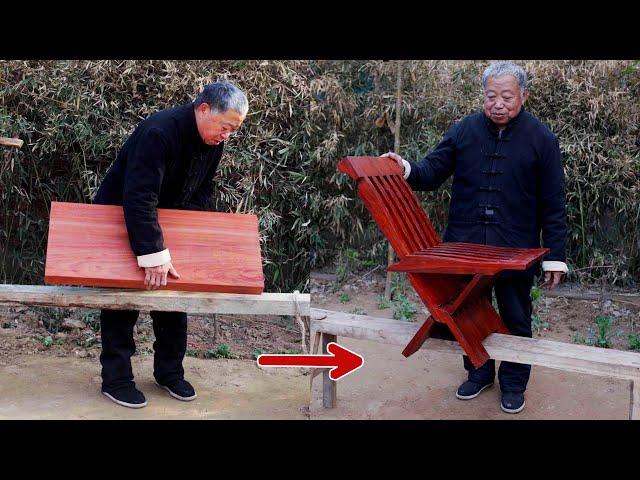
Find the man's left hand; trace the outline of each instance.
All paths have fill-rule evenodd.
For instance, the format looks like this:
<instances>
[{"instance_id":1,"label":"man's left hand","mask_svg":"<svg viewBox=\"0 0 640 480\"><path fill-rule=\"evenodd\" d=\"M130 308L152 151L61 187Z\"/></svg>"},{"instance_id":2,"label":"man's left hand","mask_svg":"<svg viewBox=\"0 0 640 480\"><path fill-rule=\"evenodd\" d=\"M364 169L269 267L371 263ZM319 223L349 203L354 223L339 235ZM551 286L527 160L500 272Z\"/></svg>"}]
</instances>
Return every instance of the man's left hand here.
<instances>
[{"instance_id":1,"label":"man's left hand","mask_svg":"<svg viewBox=\"0 0 640 480\"><path fill-rule=\"evenodd\" d=\"M546 271L544 276L545 282L543 285L544 288L552 289L556 287L560 282L564 274L563 272L559 271Z\"/></svg>"}]
</instances>

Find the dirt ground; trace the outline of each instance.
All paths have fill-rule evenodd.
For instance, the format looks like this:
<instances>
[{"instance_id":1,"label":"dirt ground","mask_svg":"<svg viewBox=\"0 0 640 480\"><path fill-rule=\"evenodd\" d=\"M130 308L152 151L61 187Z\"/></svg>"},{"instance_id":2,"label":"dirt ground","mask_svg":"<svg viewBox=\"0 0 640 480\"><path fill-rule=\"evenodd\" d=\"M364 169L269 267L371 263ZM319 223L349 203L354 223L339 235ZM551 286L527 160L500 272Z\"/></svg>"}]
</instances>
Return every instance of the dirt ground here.
<instances>
[{"instance_id":1,"label":"dirt ground","mask_svg":"<svg viewBox=\"0 0 640 480\"><path fill-rule=\"evenodd\" d=\"M499 407L500 390L497 381L493 387L472 401L462 401L455 398L455 390L466 378L461 356L421 351L408 358L401 355L402 347L338 337L338 343L362 355L366 361L361 369L339 381L337 385L338 398L336 409L322 408L322 378L314 378L310 411L311 419L627 419L629 413L630 385L628 381L567 372L534 366L527 390L525 410L517 415L505 414ZM628 335L640 333L640 308L630 303L589 301L546 296L543 290L542 295L535 303L534 312L540 319L533 337L568 342L587 343L597 337L594 319L599 315L606 315L614 321L609 336L612 348L630 350ZM378 303L384 291L384 277L369 275L363 278L352 274L341 286L331 279L331 274L312 274L312 307L389 318L400 308L398 302L382 309ZM418 312L410 321L423 321L427 312L409 285L405 290L409 302L417 306ZM565 290L578 291L575 286L563 286Z\"/></svg>"},{"instance_id":2,"label":"dirt ground","mask_svg":"<svg viewBox=\"0 0 640 480\"><path fill-rule=\"evenodd\" d=\"M213 317L191 316L189 322L187 356L184 361L185 377L194 385L199 397L192 402L176 401L153 383L153 331L150 316L141 312L135 332L137 352L132 359L136 385L146 395L148 406L135 410L117 406L100 393L100 341L98 312L84 309L59 309L31 307L0 307L0 419L308 419L309 391L308 371L298 369L260 369L254 360L259 353L299 353L301 346L300 330L294 320L287 317L220 316L214 326Z\"/></svg>"}]
</instances>

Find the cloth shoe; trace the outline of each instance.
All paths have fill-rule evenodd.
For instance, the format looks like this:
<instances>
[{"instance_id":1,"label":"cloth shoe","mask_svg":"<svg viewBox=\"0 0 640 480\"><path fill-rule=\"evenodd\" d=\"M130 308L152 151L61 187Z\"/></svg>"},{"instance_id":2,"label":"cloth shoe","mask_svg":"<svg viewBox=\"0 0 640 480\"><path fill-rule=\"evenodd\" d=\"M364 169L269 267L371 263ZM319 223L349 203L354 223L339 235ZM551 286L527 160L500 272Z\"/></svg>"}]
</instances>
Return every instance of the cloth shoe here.
<instances>
[{"instance_id":1,"label":"cloth shoe","mask_svg":"<svg viewBox=\"0 0 640 480\"><path fill-rule=\"evenodd\" d=\"M147 405L147 403L143 393L137 389L136 389L134 385L126 385L128 386L113 390L107 391L103 390L102 393L114 402L119 405L130 408L141 408Z\"/></svg>"},{"instance_id":2,"label":"cloth shoe","mask_svg":"<svg viewBox=\"0 0 640 480\"><path fill-rule=\"evenodd\" d=\"M524 393L507 392L503 392L501 400L501 408L504 412L513 414L518 413L524 409L525 404Z\"/></svg>"},{"instance_id":3,"label":"cloth shoe","mask_svg":"<svg viewBox=\"0 0 640 480\"><path fill-rule=\"evenodd\" d=\"M190 383L183 379L179 379L166 383L168 384L162 384L155 380L156 385L165 390L172 396L177 399L184 401L189 401L193 400L197 397L196 393L194 389Z\"/></svg>"},{"instance_id":4,"label":"cloth shoe","mask_svg":"<svg viewBox=\"0 0 640 480\"><path fill-rule=\"evenodd\" d=\"M494 381L490 381L489 383L481 384L471 381L467 381L460 385L456 393L456 398L463 400L468 400L472 399L476 397L484 390L492 386Z\"/></svg>"}]
</instances>

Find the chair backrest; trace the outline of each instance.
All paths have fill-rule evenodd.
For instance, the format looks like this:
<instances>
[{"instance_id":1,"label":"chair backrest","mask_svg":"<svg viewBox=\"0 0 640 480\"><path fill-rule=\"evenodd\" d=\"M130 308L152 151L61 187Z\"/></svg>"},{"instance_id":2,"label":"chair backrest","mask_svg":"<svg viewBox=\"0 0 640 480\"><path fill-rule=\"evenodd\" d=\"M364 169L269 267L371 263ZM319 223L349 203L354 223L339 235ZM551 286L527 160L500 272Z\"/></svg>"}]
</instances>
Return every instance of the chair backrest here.
<instances>
[{"instance_id":1,"label":"chair backrest","mask_svg":"<svg viewBox=\"0 0 640 480\"><path fill-rule=\"evenodd\" d=\"M347 174L357 181L358 189L358 194L398 256L400 258L423 249L437 245L441 242L419 201L403 177L403 170L394 160L387 157L346 157L339 162L338 170Z\"/></svg>"}]
</instances>

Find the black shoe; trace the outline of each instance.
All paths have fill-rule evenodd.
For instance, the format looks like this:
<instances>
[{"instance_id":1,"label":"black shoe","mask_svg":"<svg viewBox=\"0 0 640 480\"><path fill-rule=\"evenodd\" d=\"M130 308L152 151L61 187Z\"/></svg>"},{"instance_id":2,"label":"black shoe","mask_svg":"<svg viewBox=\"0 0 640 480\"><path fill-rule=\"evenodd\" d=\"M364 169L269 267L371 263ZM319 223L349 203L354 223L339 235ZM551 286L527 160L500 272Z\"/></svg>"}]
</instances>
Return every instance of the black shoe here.
<instances>
[{"instance_id":1,"label":"black shoe","mask_svg":"<svg viewBox=\"0 0 640 480\"><path fill-rule=\"evenodd\" d=\"M147 404L146 400L142 392L136 389L134 385L108 391L103 390L102 393L114 402L119 405L131 408L141 408L146 406Z\"/></svg>"},{"instance_id":2,"label":"black shoe","mask_svg":"<svg viewBox=\"0 0 640 480\"><path fill-rule=\"evenodd\" d=\"M504 392L503 391L501 401L501 409L505 412L514 414L519 412L523 410L525 405L524 393Z\"/></svg>"},{"instance_id":3,"label":"black shoe","mask_svg":"<svg viewBox=\"0 0 640 480\"><path fill-rule=\"evenodd\" d=\"M169 384L161 384L156 380L155 382L157 386L166 390L173 397L183 401L190 401L195 399L197 395L190 383L183 379L179 379L168 383Z\"/></svg>"},{"instance_id":4,"label":"black shoe","mask_svg":"<svg viewBox=\"0 0 640 480\"><path fill-rule=\"evenodd\" d=\"M472 381L466 381L459 387L456 393L456 398L463 400L469 400L474 398L478 396L481 392L487 388L491 387L494 383L492 381L488 383L484 384L480 384Z\"/></svg>"}]
</instances>

